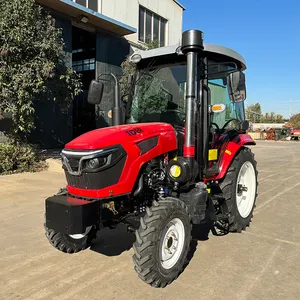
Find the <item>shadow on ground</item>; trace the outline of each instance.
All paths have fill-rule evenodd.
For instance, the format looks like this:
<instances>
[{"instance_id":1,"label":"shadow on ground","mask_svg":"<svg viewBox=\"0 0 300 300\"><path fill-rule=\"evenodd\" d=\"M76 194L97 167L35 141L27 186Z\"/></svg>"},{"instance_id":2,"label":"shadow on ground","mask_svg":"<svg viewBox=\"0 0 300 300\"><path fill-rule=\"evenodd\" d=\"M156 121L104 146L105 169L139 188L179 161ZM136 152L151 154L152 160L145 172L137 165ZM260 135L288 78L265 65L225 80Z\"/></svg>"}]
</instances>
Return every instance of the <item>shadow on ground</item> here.
<instances>
[{"instance_id":1,"label":"shadow on ground","mask_svg":"<svg viewBox=\"0 0 300 300\"><path fill-rule=\"evenodd\" d=\"M115 229L111 229L105 228L99 231L97 238L93 243L90 249L101 254L108 256L117 256L121 254L126 251L130 250L135 240L135 234L127 232L127 226L124 224L119 224Z\"/></svg>"},{"instance_id":2,"label":"shadow on ground","mask_svg":"<svg viewBox=\"0 0 300 300\"><path fill-rule=\"evenodd\" d=\"M90 249L91 250L104 255L109 256L118 256L124 252L130 250L135 240L135 234L127 232L127 226L124 224L120 224L114 229L103 228L98 234L97 239L93 243ZM209 234L212 229L212 224L209 220L203 224L193 226L192 235L191 248L190 252L188 256L188 260L191 260L197 247L198 241L205 241L209 239Z\"/></svg>"}]
</instances>

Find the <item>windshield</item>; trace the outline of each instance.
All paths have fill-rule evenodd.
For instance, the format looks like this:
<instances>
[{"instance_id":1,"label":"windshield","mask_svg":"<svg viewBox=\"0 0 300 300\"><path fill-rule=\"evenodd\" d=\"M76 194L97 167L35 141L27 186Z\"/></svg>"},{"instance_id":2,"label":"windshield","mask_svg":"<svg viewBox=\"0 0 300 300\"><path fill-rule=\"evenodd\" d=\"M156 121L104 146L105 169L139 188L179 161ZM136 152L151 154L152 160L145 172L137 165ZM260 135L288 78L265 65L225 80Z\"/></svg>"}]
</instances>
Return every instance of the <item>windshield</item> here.
<instances>
[{"instance_id":1,"label":"windshield","mask_svg":"<svg viewBox=\"0 0 300 300\"><path fill-rule=\"evenodd\" d=\"M146 71L142 70L139 74L136 82L135 91L132 102L130 123L142 122L166 122L172 124L184 125L185 109L184 93L186 78L186 65L173 65L159 68L150 69Z\"/></svg>"},{"instance_id":2,"label":"windshield","mask_svg":"<svg viewBox=\"0 0 300 300\"><path fill-rule=\"evenodd\" d=\"M225 124L226 122L232 119L236 119L240 121L245 120L244 107L244 102L235 103L231 103L228 92L228 88L223 79L219 77L219 79L208 79L208 85L211 91L211 105L218 104L224 104L226 107L225 111L216 113L213 114L212 118L212 122L217 124L221 129Z\"/></svg>"},{"instance_id":3,"label":"windshield","mask_svg":"<svg viewBox=\"0 0 300 300\"><path fill-rule=\"evenodd\" d=\"M129 123L158 122L166 122L175 125L184 126L185 114L185 99L186 77L186 64L179 64L177 65L163 66L158 68L154 68L147 70L142 70L139 72L135 86L135 92L132 100L131 113ZM226 104L225 112L213 113L212 122L216 123L220 128L230 119L244 120L244 103L231 103L228 94L226 80L226 76L230 68L222 65L222 73L216 74L214 71L216 64L210 61L207 65L214 64L213 68L208 68L213 75L209 76L208 84L211 91L211 104Z\"/></svg>"}]
</instances>

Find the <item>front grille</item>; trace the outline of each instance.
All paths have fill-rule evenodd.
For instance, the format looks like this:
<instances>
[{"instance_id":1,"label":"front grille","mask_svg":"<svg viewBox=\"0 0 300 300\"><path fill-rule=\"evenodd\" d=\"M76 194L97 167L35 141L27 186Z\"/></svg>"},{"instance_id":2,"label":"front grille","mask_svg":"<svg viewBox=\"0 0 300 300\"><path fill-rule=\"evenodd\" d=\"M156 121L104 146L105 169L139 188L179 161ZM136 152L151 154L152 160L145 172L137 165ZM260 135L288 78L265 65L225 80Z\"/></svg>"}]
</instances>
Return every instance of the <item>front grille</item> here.
<instances>
[{"instance_id":1,"label":"front grille","mask_svg":"<svg viewBox=\"0 0 300 300\"><path fill-rule=\"evenodd\" d=\"M98 190L118 183L127 157L126 152L122 146L119 145L108 149L82 152L84 151L75 152L70 150L64 150L63 155L64 169L68 185L76 188ZM96 157L99 158L103 157L107 158L105 163L94 169L90 169L86 166L86 162L91 159Z\"/></svg>"},{"instance_id":2,"label":"front grille","mask_svg":"<svg viewBox=\"0 0 300 300\"><path fill-rule=\"evenodd\" d=\"M126 160L125 156L111 167L96 173L87 173L83 172L80 176L72 175L66 170L65 171L67 182L70 186L83 189L101 189L118 183Z\"/></svg>"},{"instance_id":3,"label":"front grille","mask_svg":"<svg viewBox=\"0 0 300 300\"><path fill-rule=\"evenodd\" d=\"M68 161L70 166L73 171L77 171L79 166L79 158L70 158Z\"/></svg>"}]
</instances>

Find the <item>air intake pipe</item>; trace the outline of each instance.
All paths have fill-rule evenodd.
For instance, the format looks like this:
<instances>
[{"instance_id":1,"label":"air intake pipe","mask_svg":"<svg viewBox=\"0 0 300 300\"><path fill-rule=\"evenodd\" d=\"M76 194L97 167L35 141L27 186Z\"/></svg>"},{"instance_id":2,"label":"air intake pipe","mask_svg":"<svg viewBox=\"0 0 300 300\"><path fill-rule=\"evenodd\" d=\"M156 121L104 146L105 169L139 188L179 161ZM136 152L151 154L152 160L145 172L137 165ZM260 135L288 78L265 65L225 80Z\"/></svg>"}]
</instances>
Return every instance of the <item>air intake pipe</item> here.
<instances>
[{"instance_id":1,"label":"air intake pipe","mask_svg":"<svg viewBox=\"0 0 300 300\"><path fill-rule=\"evenodd\" d=\"M195 154L195 109L197 98L197 67L198 55L204 50L203 43L203 33L198 30L189 30L182 33L182 44L181 49L183 53L187 56L187 69L186 92L186 112L185 133L184 150L183 148L184 157L194 162Z\"/></svg>"}]
</instances>

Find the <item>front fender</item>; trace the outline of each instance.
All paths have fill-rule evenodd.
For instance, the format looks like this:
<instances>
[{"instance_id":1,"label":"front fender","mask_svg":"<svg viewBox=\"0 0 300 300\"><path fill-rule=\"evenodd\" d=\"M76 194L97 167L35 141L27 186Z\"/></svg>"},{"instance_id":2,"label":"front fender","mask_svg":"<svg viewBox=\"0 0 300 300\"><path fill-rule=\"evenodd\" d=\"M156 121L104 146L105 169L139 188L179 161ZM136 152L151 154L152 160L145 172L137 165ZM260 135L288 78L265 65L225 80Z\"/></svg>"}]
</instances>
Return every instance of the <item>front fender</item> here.
<instances>
[{"instance_id":1,"label":"front fender","mask_svg":"<svg viewBox=\"0 0 300 300\"><path fill-rule=\"evenodd\" d=\"M229 167L237 154L242 147L246 145L256 145L255 141L252 139L250 135L246 134L239 134L239 135L235 137L232 141L228 142L228 143L225 149L220 158L219 169L219 173L212 179L214 180L218 180L223 178L226 174Z\"/></svg>"}]
</instances>

